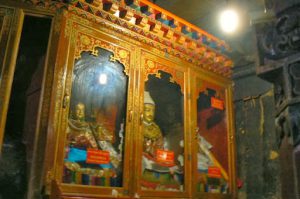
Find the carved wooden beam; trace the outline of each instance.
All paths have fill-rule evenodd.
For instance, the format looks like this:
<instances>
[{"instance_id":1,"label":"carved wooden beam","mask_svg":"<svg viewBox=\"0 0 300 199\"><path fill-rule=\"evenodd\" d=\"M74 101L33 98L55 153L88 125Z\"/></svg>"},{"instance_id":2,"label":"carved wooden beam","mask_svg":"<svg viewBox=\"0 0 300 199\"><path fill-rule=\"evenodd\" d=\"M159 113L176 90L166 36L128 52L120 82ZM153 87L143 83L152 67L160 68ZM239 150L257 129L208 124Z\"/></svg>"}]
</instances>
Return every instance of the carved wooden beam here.
<instances>
[{"instance_id":1,"label":"carved wooden beam","mask_svg":"<svg viewBox=\"0 0 300 199\"><path fill-rule=\"evenodd\" d=\"M140 41L153 45L153 42L159 42L160 44L155 46L164 51L187 61L195 64L199 63L199 67L202 67L204 62L209 65L213 64L212 71L224 76L229 77L231 73L232 61L226 61L230 59L224 54L229 48L225 42L209 34L197 27L189 23L184 20L146 0L123 1L111 0L74 0L70 1L66 0L49 0L47 4L40 3L46 0L22 0L37 6L42 6L46 7L48 4L49 9L65 8L77 15L86 18L91 21L102 24L100 17L104 20L108 20L129 30L141 35ZM221 61L214 63L215 59L220 56L225 58ZM199 52L199 55L195 54Z\"/></svg>"}]
</instances>

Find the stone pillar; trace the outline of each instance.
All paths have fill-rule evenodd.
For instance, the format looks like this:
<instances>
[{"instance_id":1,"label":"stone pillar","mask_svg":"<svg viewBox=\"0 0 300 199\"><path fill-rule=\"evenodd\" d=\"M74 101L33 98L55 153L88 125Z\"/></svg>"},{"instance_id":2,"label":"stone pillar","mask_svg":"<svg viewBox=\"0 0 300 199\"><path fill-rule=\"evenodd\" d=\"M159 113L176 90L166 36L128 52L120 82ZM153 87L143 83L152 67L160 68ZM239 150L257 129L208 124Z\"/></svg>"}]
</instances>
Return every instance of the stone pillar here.
<instances>
[{"instance_id":1,"label":"stone pillar","mask_svg":"<svg viewBox=\"0 0 300 199\"><path fill-rule=\"evenodd\" d=\"M290 198L299 199L300 195L300 180L299 176L300 160L299 156L300 140L300 4L296 5L293 3L291 7L285 6L285 10L274 10L278 13L276 19L267 23L256 25L256 31L258 52L258 60L256 70L258 76L274 84L275 113L276 119L275 118L277 142L280 149L281 174L282 190L282 198Z\"/></svg>"},{"instance_id":2,"label":"stone pillar","mask_svg":"<svg viewBox=\"0 0 300 199\"><path fill-rule=\"evenodd\" d=\"M276 199L280 198L280 183L278 149L276 141L276 137L274 121L274 109L275 105L274 101L273 88L272 84L265 81L256 76L255 68L255 64L254 63L244 66L235 66L233 78L235 83L234 90L235 117L236 123L237 160L237 176L244 184L238 189L238 199Z\"/></svg>"}]
</instances>

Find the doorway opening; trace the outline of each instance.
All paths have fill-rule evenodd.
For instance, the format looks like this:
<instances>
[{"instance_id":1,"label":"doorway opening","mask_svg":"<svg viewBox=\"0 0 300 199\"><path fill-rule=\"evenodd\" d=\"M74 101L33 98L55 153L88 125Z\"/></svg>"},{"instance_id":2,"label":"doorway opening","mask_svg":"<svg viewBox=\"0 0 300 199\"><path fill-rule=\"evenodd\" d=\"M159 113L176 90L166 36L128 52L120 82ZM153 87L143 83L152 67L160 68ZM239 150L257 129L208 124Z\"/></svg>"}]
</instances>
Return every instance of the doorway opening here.
<instances>
[{"instance_id":1,"label":"doorway opening","mask_svg":"<svg viewBox=\"0 0 300 199\"><path fill-rule=\"evenodd\" d=\"M40 103L44 74L45 59L47 52L48 43L52 20L48 18L25 15L23 25L14 74L10 98L4 135L4 140L0 164L1 169L0 174L0 198L26 198L28 184L32 177L30 171L33 161L33 155L35 152L35 142L38 120L40 116Z\"/></svg>"}]
</instances>

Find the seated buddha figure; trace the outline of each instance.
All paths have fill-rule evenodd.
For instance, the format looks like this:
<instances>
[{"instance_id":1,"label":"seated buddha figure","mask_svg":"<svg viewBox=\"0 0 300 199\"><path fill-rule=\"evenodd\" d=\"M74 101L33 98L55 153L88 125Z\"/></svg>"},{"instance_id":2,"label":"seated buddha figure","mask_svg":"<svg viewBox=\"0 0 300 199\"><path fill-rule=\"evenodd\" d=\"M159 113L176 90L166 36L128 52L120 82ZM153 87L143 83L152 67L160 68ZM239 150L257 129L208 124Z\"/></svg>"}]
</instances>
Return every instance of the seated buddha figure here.
<instances>
[{"instance_id":1,"label":"seated buddha figure","mask_svg":"<svg viewBox=\"0 0 300 199\"><path fill-rule=\"evenodd\" d=\"M69 119L68 124L67 135L68 145L70 149L69 150L68 160L76 162L81 161L85 161L86 157L86 150L89 148L108 151L110 154L110 159L112 164L115 168L119 166L120 158L118 154L110 141L107 141L106 137L112 133L107 130L102 124L93 125L85 120L85 107L83 103L78 103L75 108L75 117Z\"/></svg>"},{"instance_id":2,"label":"seated buddha figure","mask_svg":"<svg viewBox=\"0 0 300 199\"><path fill-rule=\"evenodd\" d=\"M85 106L83 103L79 103L75 106L74 115L68 119L67 138L67 142L65 162L64 163L65 167L64 182L71 183L90 185L110 186L120 186L120 182L118 181L120 173L119 168L122 158L120 154L118 154L111 142L106 140L107 134L111 134L102 124L98 124L91 122L86 121L85 114ZM89 149L94 149L97 151L105 151L109 152L109 162L107 163L100 164L92 162L88 162L88 153ZM91 180L97 178L105 178L105 182L97 183L96 180Z\"/></svg>"},{"instance_id":3,"label":"seated buddha figure","mask_svg":"<svg viewBox=\"0 0 300 199\"><path fill-rule=\"evenodd\" d=\"M163 138L162 133L158 125L154 122L155 106L154 102L151 98L148 92L145 93L144 109L144 113L143 124L144 130L143 134L144 136L143 149L144 153L154 158L155 158L155 154L157 149L162 149L163 147Z\"/></svg>"},{"instance_id":4,"label":"seated buddha figure","mask_svg":"<svg viewBox=\"0 0 300 199\"><path fill-rule=\"evenodd\" d=\"M164 149L164 138L159 126L155 123L154 119L155 113L155 104L148 92L145 92L144 99L144 106L143 129L143 145L142 168L142 179L141 183L142 189L147 190L162 190L177 191L181 189L181 183L179 177L182 173L179 168L175 163L167 163L162 161L158 156L158 150L163 151Z\"/></svg>"},{"instance_id":5,"label":"seated buddha figure","mask_svg":"<svg viewBox=\"0 0 300 199\"><path fill-rule=\"evenodd\" d=\"M92 130L88 122L85 121L85 105L82 103L78 103L75 107L75 113L73 117L74 118L69 118L68 122L67 137L68 142L70 147L81 148L85 149L88 148L97 148L97 144L95 139L92 133Z\"/></svg>"}]
</instances>

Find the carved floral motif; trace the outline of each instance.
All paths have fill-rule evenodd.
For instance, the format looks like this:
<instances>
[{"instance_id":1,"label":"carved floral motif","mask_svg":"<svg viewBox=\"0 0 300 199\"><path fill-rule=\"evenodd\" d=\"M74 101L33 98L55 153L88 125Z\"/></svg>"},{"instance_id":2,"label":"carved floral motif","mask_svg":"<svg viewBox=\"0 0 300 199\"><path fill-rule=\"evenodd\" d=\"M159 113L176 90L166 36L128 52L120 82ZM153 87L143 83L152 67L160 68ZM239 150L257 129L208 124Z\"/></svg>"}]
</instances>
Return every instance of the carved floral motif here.
<instances>
[{"instance_id":1,"label":"carved floral motif","mask_svg":"<svg viewBox=\"0 0 300 199\"><path fill-rule=\"evenodd\" d=\"M294 54L299 52L300 46L300 25L299 20L300 22L300 16L299 7L295 6L278 14L277 21L266 24L262 24L264 25L258 29L258 41L259 47L263 57L268 59L275 60Z\"/></svg>"},{"instance_id":2,"label":"carved floral motif","mask_svg":"<svg viewBox=\"0 0 300 199\"><path fill-rule=\"evenodd\" d=\"M90 51L92 55L98 56L98 52L97 47L100 47L108 50L114 53L114 55L110 57L110 61L114 62L115 61L117 60L124 65L124 71L126 75L129 75L130 54L128 50L118 46L113 45L107 42L94 37L84 33L78 32L76 42L75 59L79 59L81 57L81 53L84 51Z\"/></svg>"},{"instance_id":3,"label":"carved floral motif","mask_svg":"<svg viewBox=\"0 0 300 199\"><path fill-rule=\"evenodd\" d=\"M172 75L171 76L168 82L175 83L175 82L180 85L182 93L183 93L184 87L184 72L177 70L173 67L163 65L155 61L146 58L145 60L144 58L144 64L143 64L145 68L144 73L144 77L146 82L148 79L148 75L151 74L156 74L154 75L158 78L161 78L161 73L158 71L163 71L168 73Z\"/></svg>"}]
</instances>

